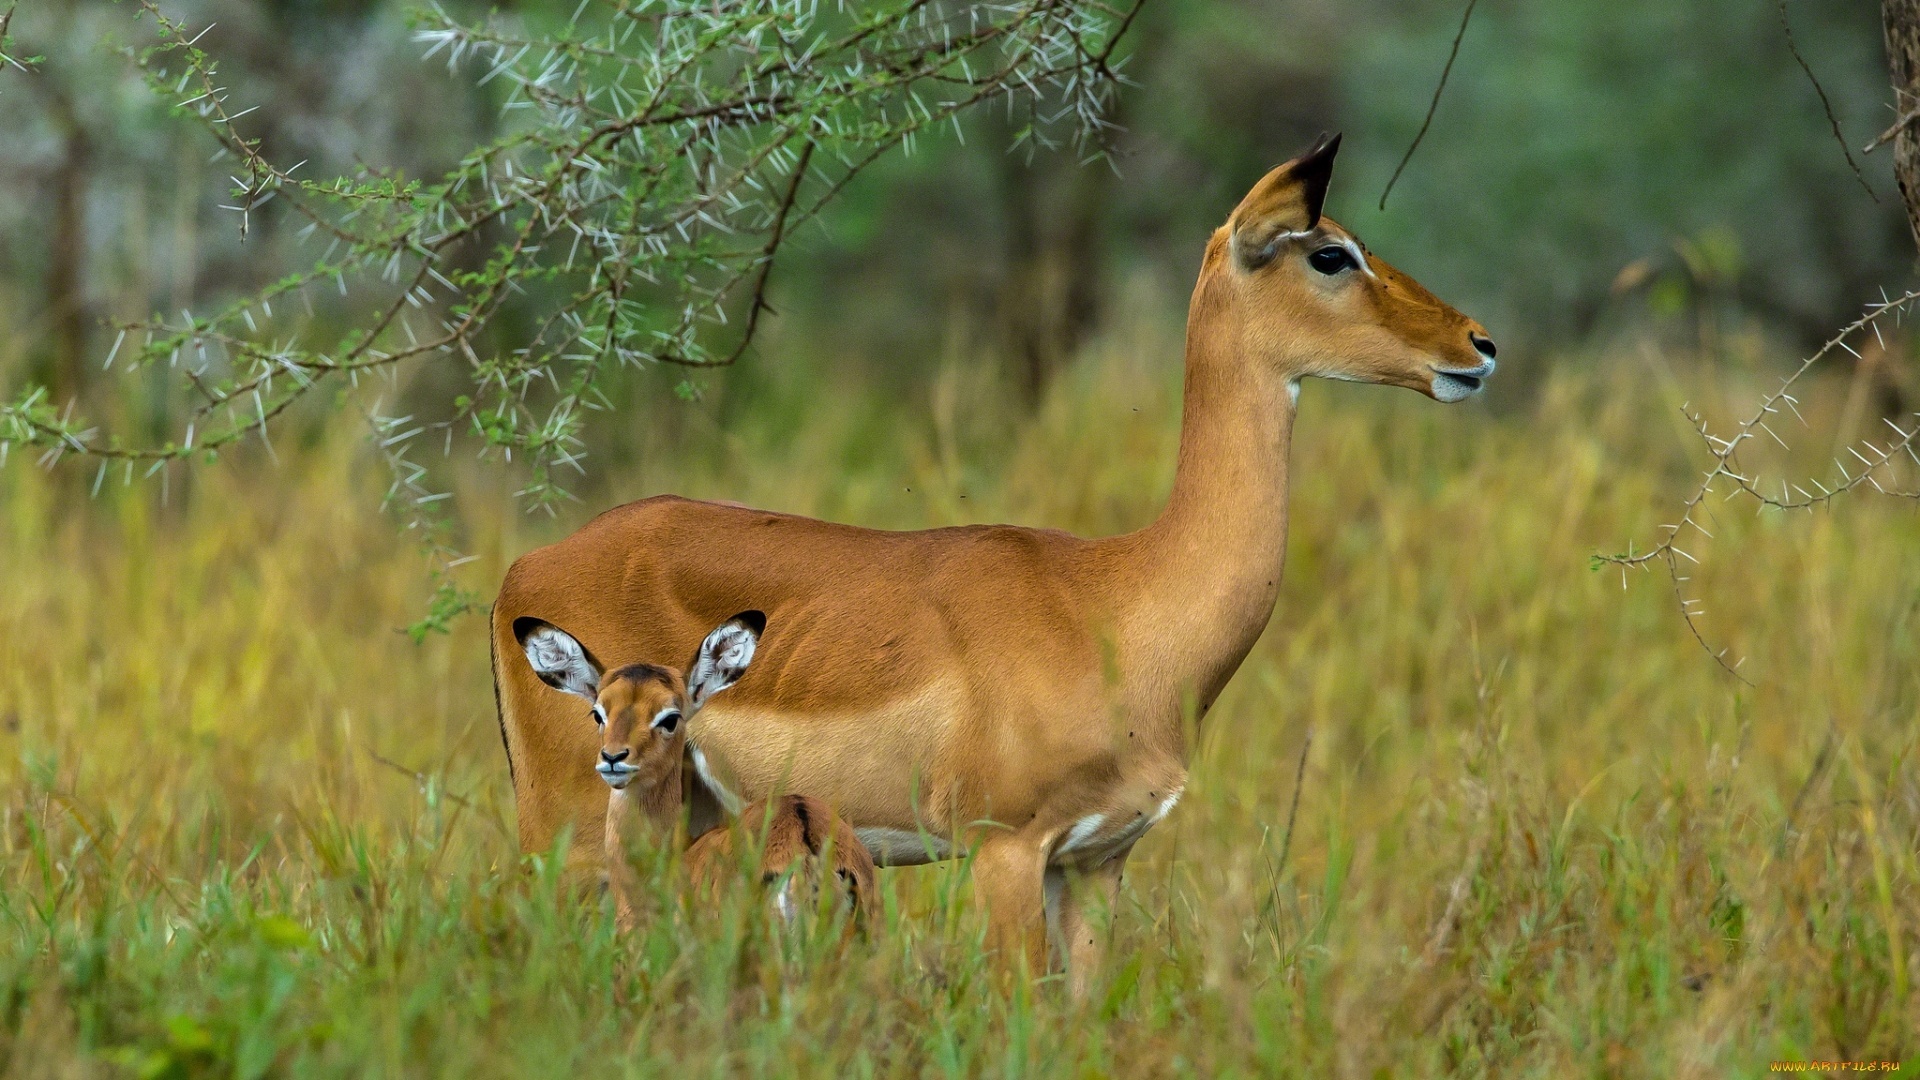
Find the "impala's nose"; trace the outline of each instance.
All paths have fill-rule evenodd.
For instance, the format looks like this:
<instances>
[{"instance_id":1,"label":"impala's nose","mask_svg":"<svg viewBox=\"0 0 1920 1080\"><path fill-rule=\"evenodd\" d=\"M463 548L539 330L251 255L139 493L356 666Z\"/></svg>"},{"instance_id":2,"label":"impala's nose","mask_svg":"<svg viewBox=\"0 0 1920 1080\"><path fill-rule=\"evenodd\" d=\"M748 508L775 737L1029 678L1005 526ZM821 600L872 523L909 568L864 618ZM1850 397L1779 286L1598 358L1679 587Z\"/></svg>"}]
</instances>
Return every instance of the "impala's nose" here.
<instances>
[{"instance_id":1,"label":"impala's nose","mask_svg":"<svg viewBox=\"0 0 1920 1080\"><path fill-rule=\"evenodd\" d=\"M615 753L603 749L600 753L602 761L608 765L618 764L628 758L631 752L629 748L624 748Z\"/></svg>"},{"instance_id":2,"label":"impala's nose","mask_svg":"<svg viewBox=\"0 0 1920 1080\"><path fill-rule=\"evenodd\" d=\"M1481 355L1490 360L1496 358L1497 352L1495 344L1489 337L1477 332L1470 332L1469 339L1474 349Z\"/></svg>"}]
</instances>

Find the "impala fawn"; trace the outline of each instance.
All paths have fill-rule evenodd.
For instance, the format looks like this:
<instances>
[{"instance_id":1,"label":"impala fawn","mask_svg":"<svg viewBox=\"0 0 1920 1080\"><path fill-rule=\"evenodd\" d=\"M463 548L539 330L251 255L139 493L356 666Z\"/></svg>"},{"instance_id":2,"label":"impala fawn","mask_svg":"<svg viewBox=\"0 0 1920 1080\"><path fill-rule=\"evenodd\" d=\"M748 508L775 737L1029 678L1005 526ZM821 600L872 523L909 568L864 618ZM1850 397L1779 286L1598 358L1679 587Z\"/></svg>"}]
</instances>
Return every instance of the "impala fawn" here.
<instances>
[{"instance_id":1,"label":"impala fawn","mask_svg":"<svg viewBox=\"0 0 1920 1080\"><path fill-rule=\"evenodd\" d=\"M572 635L539 620L523 618L517 632L531 666L548 684L592 702L592 717L603 735L596 769L612 790L608 800L603 840L609 887L615 902L616 922L623 931L634 926L637 879L628 858L631 841L670 842L680 834L689 784L698 782L685 766L687 726L709 698L737 682L749 666L766 621L759 611L739 613L706 636L685 672L650 664L631 664L608 673ZM786 922L816 903L830 867L836 895L855 919L864 921L875 890L874 860L849 826L821 801L792 793L747 805L736 827L711 829L693 843L685 859L697 894L711 901L739 860L735 832L745 830L759 857L763 883L771 887L773 907Z\"/></svg>"}]
</instances>

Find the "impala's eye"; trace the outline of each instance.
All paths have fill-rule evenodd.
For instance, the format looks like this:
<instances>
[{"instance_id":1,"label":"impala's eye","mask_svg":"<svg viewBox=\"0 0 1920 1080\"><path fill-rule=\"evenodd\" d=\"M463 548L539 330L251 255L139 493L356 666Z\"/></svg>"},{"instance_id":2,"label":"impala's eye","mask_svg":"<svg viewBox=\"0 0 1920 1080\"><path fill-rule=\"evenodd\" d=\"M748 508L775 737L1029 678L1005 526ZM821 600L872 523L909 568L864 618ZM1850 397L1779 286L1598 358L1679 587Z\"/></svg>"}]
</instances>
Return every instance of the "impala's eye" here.
<instances>
[{"instance_id":1,"label":"impala's eye","mask_svg":"<svg viewBox=\"0 0 1920 1080\"><path fill-rule=\"evenodd\" d=\"M591 714L597 726L605 727L606 717L604 711L597 705L591 710Z\"/></svg>"},{"instance_id":2,"label":"impala's eye","mask_svg":"<svg viewBox=\"0 0 1920 1080\"><path fill-rule=\"evenodd\" d=\"M677 711L667 711L658 715L652 725L663 734L671 735L675 732L682 717L681 713Z\"/></svg>"},{"instance_id":3,"label":"impala's eye","mask_svg":"<svg viewBox=\"0 0 1920 1080\"><path fill-rule=\"evenodd\" d=\"M1317 272L1327 275L1334 275L1346 270L1355 268L1356 264L1350 251L1342 245L1331 245L1312 252L1308 257L1308 262Z\"/></svg>"}]
</instances>

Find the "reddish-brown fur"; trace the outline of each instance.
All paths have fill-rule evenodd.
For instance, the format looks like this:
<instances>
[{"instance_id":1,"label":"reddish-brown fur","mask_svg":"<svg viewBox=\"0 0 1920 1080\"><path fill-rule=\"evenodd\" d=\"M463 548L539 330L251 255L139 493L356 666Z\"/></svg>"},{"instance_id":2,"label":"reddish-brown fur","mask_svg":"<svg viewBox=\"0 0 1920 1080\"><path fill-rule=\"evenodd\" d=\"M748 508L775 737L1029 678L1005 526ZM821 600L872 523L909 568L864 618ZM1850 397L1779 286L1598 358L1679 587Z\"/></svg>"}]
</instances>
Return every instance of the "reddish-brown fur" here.
<instances>
[{"instance_id":1,"label":"reddish-brown fur","mask_svg":"<svg viewBox=\"0 0 1920 1080\"><path fill-rule=\"evenodd\" d=\"M751 672L693 725L692 746L715 790L737 802L796 789L831 801L886 862L910 862L974 847L972 872L1003 956L1046 963L1046 910L1053 910L1077 991L1102 952L1083 908L1112 900L1131 844L1171 806L1185 781L1189 708L1205 712L1265 628L1277 598L1285 544L1288 450L1299 378L1322 376L1406 386L1448 401L1472 392L1492 370L1492 346L1479 326L1364 249L1319 210L1334 150L1324 144L1265 176L1209 241L1190 306L1181 444L1173 492L1161 517L1137 533L1089 540L1058 531L989 525L893 533L662 495L606 512L562 542L523 555L508 572L494 610L495 649L511 652L514 621L532 615L572 628L595 653L617 663L674 659L731 610L763 609L773 625ZM601 811L601 784L588 767L592 742L575 709L511 658L499 665L502 734L512 763L522 845L538 850L567 825L587 826ZM1313 262L1335 246L1356 254L1365 264L1330 275Z\"/></svg>"},{"instance_id":2,"label":"reddish-brown fur","mask_svg":"<svg viewBox=\"0 0 1920 1080\"><path fill-rule=\"evenodd\" d=\"M698 897L714 901L739 867L738 839L760 850L759 866L762 884L790 890L788 897L798 900L782 910L812 906L823 890L833 893L851 915L850 926L870 921L877 894L875 861L849 825L824 802L803 795L790 794L748 804L733 827L709 831L693 844L686 861Z\"/></svg>"}]
</instances>

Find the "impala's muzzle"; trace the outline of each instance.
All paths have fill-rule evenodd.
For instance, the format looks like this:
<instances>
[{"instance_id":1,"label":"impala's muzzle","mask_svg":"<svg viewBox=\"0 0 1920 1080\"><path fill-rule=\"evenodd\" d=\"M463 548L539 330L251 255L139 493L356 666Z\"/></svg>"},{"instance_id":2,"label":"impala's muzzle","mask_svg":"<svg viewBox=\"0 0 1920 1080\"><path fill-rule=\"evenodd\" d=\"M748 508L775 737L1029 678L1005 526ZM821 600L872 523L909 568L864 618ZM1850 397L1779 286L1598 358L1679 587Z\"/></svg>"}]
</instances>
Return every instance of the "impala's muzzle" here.
<instances>
[{"instance_id":1,"label":"impala's muzzle","mask_svg":"<svg viewBox=\"0 0 1920 1080\"><path fill-rule=\"evenodd\" d=\"M626 761L631 751L623 750L616 754L611 754L603 750L596 770L609 786L616 790L622 789L629 784L638 769Z\"/></svg>"},{"instance_id":2,"label":"impala's muzzle","mask_svg":"<svg viewBox=\"0 0 1920 1080\"><path fill-rule=\"evenodd\" d=\"M1490 355L1484 362L1472 368L1452 369L1433 368L1432 395L1436 400L1447 403L1460 401L1482 391L1485 380L1492 376L1497 365ZM1488 349L1482 353L1490 352L1491 342Z\"/></svg>"}]
</instances>

